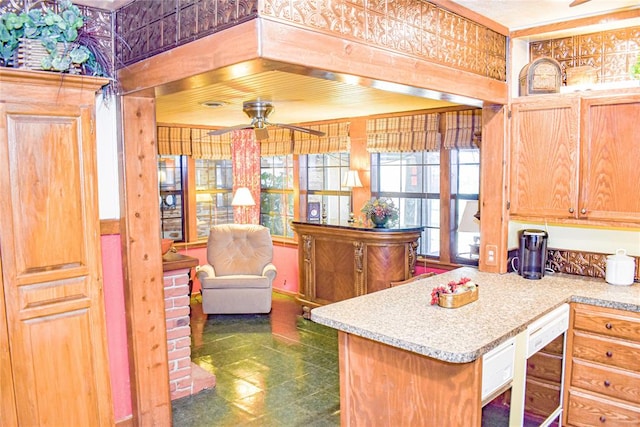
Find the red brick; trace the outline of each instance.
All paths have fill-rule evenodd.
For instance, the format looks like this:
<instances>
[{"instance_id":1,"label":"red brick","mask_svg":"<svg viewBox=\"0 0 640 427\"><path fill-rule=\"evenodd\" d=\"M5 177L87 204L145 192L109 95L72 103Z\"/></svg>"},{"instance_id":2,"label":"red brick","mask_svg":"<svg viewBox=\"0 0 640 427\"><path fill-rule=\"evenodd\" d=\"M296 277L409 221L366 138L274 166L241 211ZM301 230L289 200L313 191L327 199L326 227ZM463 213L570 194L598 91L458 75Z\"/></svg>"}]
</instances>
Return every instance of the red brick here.
<instances>
[{"instance_id":1,"label":"red brick","mask_svg":"<svg viewBox=\"0 0 640 427\"><path fill-rule=\"evenodd\" d=\"M171 339L175 339L185 337L190 337L191 332L191 328L188 326L183 326L179 327L175 327L167 330L167 340Z\"/></svg>"},{"instance_id":2,"label":"red brick","mask_svg":"<svg viewBox=\"0 0 640 427\"><path fill-rule=\"evenodd\" d=\"M167 298L171 298L181 296L187 296L188 294L189 289L188 284L181 284L181 285L169 288L165 288L164 293L165 300Z\"/></svg>"},{"instance_id":3,"label":"red brick","mask_svg":"<svg viewBox=\"0 0 640 427\"><path fill-rule=\"evenodd\" d=\"M175 347L175 349L185 348L186 347L190 347L191 341L190 337L185 337L187 338L175 339L177 340L172 340Z\"/></svg>"},{"instance_id":4,"label":"red brick","mask_svg":"<svg viewBox=\"0 0 640 427\"><path fill-rule=\"evenodd\" d=\"M183 359L178 359L173 362L176 364L176 369L180 369L188 366L192 366L192 364L191 359L189 358L181 358ZM192 367L192 371L193 371L193 367Z\"/></svg>"},{"instance_id":5,"label":"red brick","mask_svg":"<svg viewBox=\"0 0 640 427\"><path fill-rule=\"evenodd\" d=\"M191 367L187 368L185 368L177 370L175 370L169 373L170 375L170 380L176 380L180 381L180 379L186 378L190 379L191 373ZM178 388L181 388L180 384L178 384Z\"/></svg>"},{"instance_id":6,"label":"red brick","mask_svg":"<svg viewBox=\"0 0 640 427\"><path fill-rule=\"evenodd\" d=\"M168 310L166 310L166 319L179 317L183 316L188 318L190 314L190 309L187 305L186 307L181 307Z\"/></svg>"},{"instance_id":7,"label":"red brick","mask_svg":"<svg viewBox=\"0 0 640 427\"><path fill-rule=\"evenodd\" d=\"M169 352L168 351L169 360L174 360L179 359L185 357L190 357L190 348L181 348L183 349L179 349Z\"/></svg>"},{"instance_id":8,"label":"red brick","mask_svg":"<svg viewBox=\"0 0 640 427\"><path fill-rule=\"evenodd\" d=\"M177 382L177 389L191 389L192 383L190 376L188 378L178 379Z\"/></svg>"}]
</instances>

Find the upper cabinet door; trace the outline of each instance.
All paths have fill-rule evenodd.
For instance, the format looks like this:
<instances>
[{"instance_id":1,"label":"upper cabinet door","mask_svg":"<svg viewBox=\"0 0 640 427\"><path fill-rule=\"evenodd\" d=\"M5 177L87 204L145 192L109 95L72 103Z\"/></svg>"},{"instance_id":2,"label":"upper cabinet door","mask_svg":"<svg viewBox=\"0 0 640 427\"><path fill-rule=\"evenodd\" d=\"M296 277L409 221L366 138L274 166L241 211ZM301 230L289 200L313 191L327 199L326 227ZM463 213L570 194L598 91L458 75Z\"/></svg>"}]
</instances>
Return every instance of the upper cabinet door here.
<instances>
[{"instance_id":1,"label":"upper cabinet door","mask_svg":"<svg viewBox=\"0 0 640 427\"><path fill-rule=\"evenodd\" d=\"M510 155L510 215L530 217L576 218L578 209L578 185L579 99L574 97L544 96L515 99L512 105Z\"/></svg>"},{"instance_id":2,"label":"upper cabinet door","mask_svg":"<svg viewBox=\"0 0 640 427\"><path fill-rule=\"evenodd\" d=\"M583 98L582 105L581 145L581 165L580 216L595 220L623 221L640 222L640 94L636 94Z\"/></svg>"}]
</instances>

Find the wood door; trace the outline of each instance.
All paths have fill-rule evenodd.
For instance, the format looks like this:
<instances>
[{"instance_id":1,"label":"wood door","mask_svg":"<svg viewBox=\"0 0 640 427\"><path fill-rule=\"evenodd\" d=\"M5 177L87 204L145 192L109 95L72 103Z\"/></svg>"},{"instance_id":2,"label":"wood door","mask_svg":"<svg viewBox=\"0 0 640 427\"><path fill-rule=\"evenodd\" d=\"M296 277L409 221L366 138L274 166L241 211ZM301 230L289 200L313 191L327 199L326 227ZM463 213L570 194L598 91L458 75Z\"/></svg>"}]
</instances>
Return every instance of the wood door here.
<instances>
[{"instance_id":1,"label":"wood door","mask_svg":"<svg viewBox=\"0 0 640 427\"><path fill-rule=\"evenodd\" d=\"M635 94L588 98L584 98L582 109L581 144L581 183L579 212L581 217L614 221L640 221L640 147L638 132L640 121L640 93Z\"/></svg>"},{"instance_id":2,"label":"wood door","mask_svg":"<svg viewBox=\"0 0 640 427\"><path fill-rule=\"evenodd\" d=\"M97 208L97 178L93 124L93 105L83 105L87 91L93 101L93 86L86 82L85 97L76 96L77 103L39 104L54 90L54 99L65 100L68 94L59 80L52 88L41 88L41 98L28 103L0 103L0 248L8 343L2 350L8 352L14 389L15 407L19 425L58 426L105 426L113 424L112 405L108 370L100 256L99 223ZM28 91L16 84L13 92Z\"/></svg>"},{"instance_id":3,"label":"wood door","mask_svg":"<svg viewBox=\"0 0 640 427\"><path fill-rule=\"evenodd\" d=\"M546 96L535 96L536 99L517 99L512 105L510 163L510 216L570 218L576 217L577 213L578 181L579 99L572 97Z\"/></svg>"}]
</instances>

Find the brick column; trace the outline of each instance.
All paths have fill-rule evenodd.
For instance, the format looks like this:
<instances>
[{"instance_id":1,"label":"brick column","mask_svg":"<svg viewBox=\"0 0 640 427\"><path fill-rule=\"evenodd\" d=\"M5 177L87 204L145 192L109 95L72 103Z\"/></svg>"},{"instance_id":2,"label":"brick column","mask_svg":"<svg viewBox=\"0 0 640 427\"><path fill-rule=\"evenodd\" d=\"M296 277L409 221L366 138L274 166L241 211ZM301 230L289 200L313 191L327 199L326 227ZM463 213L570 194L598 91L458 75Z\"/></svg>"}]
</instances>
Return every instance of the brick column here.
<instances>
[{"instance_id":1,"label":"brick column","mask_svg":"<svg viewBox=\"0 0 640 427\"><path fill-rule=\"evenodd\" d=\"M191 354L190 347L191 341L190 316L189 277L190 269L179 269L181 270L165 271L164 276L164 286L167 338L167 343L169 366L170 390L172 400L192 394L193 388L191 374Z\"/></svg>"}]
</instances>

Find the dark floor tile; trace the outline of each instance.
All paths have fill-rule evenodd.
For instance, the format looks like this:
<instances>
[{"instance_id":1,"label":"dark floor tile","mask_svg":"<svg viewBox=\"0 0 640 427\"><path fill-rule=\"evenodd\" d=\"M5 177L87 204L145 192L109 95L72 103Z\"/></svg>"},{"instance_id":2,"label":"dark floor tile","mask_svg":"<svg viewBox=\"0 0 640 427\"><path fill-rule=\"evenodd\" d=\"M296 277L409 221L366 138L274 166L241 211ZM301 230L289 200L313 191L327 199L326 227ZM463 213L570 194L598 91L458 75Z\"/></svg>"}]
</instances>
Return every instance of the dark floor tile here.
<instances>
[{"instance_id":1,"label":"dark floor tile","mask_svg":"<svg viewBox=\"0 0 640 427\"><path fill-rule=\"evenodd\" d=\"M340 426L337 331L302 318L300 306L289 296L274 293L272 313L265 315L207 315L202 313L200 296L192 298L192 360L206 370L216 375L216 387L173 402L173 425L183 427L212 426Z\"/></svg>"}]
</instances>

